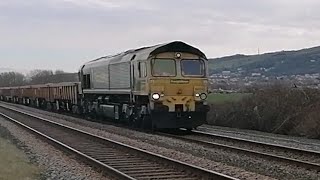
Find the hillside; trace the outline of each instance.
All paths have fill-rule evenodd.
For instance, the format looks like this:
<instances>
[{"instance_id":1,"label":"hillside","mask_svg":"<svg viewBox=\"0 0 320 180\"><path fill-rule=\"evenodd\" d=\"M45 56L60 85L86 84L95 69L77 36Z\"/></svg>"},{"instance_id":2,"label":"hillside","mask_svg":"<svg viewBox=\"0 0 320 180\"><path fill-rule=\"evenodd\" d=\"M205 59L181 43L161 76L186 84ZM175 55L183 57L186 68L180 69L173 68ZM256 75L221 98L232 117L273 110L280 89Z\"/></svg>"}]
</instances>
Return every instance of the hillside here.
<instances>
[{"instance_id":1,"label":"hillside","mask_svg":"<svg viewBox=\"0 0 320 180\"><path fill-rule=\"evenodd\" d=\"M252 73L260 73L267 76L291 75L304 74L309 74L318 73L320 68L320 46L317 47L295 51L283 51L279 52L269 53L258 55L237 55L219 58L213 59L209 59L209 66L211 74L215 73L221 73L222 71L241 72L242 75L248 75Z\"/></svg>"}]
</instances>

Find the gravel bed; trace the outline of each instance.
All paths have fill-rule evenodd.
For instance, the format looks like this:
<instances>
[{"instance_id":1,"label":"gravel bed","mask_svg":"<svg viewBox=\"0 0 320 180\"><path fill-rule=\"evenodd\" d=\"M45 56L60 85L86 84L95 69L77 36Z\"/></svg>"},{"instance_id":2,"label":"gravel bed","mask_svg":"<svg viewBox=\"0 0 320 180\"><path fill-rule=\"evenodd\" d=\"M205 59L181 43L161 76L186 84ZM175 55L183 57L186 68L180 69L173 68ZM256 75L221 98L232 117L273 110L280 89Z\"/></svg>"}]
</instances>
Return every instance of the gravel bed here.
<instances>
[{"instance_id":1,"label":"gravel bed","mask_svg":"<svg viewBox=\"0 0 320 180\"><path fill-rule=\"evenodd\" d=\"M40 175L40 179L54 180L57 179L80 180L92 180L111 179L104 176L88 166L88 165L81 163L74 159L68 156L59 150L47 143L39 139L22 128L9 121L4 119L5 118L0 117L0 130L1 134L12 141L16 145L25 152L30 161L38 166L42 171Z\"/></svg>"},{"instance_id":2,"label":"gravel bed","mask_svg":"<svg viewBox=\"0 0 320 180\"><path fill-rule=\"evenodd\" d=\"M315 172L293 167L290 165L282 163L275 164L275 163L264 159L242 155L233 152L229 152L224 150L211 148L209 149L199 145L161 136L150 134L113 126L87 121L80 119L40 110L22 106L18 106L18 107L29 110L36 114L45 118L71 126L108 138L144 149L189 163L208 169L216 171L243 179L272 179L271 177L282 179L318 179L319 175Z\"/></svg>"},{"instance_id":3,"label":"gravel bed","mask_svg":"<svg viewBox=\"0 0 320 180\"><path fill-rule=\"evenodd\" d=\"M206 132L212 133L229 136L241 138L262 142L277 144L285 146L293 147L303 149L315 151L319 151L320 153L320 140L316 139L311 139L303 137L299 137L284 135L269 133L259 131L251 130L240 129L225 127L214 126L208 125L203 125L197 128L200 130Z\"/></svg>"}]
</instances>

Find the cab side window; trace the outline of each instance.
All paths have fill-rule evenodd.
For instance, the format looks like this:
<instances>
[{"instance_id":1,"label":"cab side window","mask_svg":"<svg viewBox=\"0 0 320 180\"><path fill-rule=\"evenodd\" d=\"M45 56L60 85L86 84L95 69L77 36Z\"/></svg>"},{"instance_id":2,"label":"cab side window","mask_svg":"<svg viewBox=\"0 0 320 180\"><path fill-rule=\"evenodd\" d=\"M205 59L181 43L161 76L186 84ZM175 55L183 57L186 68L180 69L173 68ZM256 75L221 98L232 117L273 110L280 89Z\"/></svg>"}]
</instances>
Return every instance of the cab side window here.
<instances>
[{"instance_id":1,"label":"cab side window","mask_svg":"<svg viewBox=\"0 0 320 180\"><path fill-rule=\"evenodd\" d=\"M138 67L139 76L140 78L145 77L147 76L146 65L146 63L144 62L139 62Z\"/></svg>"},{"instance_id":2,"label":"cab side window","mask_svg":"<svg viewBox=\"0 0 320 180\"><path fill-rule=\"evenodd\" d=\"M83 88L86 89L90 89L91 88L90 85L91 85L90 74L86 74L88 75L83 75L83 84L84 82Z\"/></svg>"}]
</instances>

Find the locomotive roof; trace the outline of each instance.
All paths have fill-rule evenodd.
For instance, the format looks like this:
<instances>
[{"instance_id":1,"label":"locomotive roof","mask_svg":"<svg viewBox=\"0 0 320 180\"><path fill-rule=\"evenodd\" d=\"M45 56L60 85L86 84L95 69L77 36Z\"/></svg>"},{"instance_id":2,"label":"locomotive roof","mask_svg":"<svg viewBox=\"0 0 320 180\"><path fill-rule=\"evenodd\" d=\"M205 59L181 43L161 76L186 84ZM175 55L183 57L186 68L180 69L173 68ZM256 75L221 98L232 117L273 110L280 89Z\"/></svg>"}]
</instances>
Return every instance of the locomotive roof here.
<instances>
[{"instance_id":1,"label":"locomotive roof","mask_svg":"<svg viewBox=\"0 0 320 180\"><path fill-rule=\"evenodd\" d=\"M106 56L87 62L84 66L91 64L94 64L101 61L107 61L113 63L111 62L129 61L137 57L141 58L146 59L150 56L164 52L187 52L195 54L205 59L207 59L204 53L202 52L198 49L183 42L179 41L176 41L172 42L148 47L144 47L136 49L129 50L115 55Z\"/></svg>"}]
</instances>

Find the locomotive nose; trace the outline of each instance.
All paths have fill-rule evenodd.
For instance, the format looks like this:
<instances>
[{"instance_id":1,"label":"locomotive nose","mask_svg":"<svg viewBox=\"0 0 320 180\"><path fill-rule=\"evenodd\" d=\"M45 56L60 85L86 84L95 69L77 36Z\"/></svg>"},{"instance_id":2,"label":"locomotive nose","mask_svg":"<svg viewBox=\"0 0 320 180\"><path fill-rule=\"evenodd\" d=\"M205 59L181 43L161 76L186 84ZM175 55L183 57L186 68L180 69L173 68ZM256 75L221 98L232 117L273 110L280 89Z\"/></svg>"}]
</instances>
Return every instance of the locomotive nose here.
<instances>
[{"instance_id":1,"label":"locomotive nose","mask_svg":"<svg viewBox=\"0 0 320 180\"><path fill-rule=\"evenodd\" d=\"M166 109L170 112L192 112L197 110L196 104L201 104L205 101L206 91L207 87L203 80L199 79L155 79L150 81L151 104L157 103L155 106L151 105L151 107L167 107L162 109ZM160 94L159 99L152 98L152 94Z\"/></svg>"}]
</instances>

